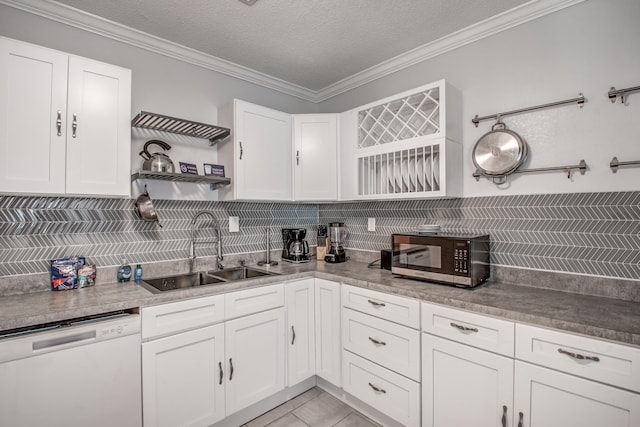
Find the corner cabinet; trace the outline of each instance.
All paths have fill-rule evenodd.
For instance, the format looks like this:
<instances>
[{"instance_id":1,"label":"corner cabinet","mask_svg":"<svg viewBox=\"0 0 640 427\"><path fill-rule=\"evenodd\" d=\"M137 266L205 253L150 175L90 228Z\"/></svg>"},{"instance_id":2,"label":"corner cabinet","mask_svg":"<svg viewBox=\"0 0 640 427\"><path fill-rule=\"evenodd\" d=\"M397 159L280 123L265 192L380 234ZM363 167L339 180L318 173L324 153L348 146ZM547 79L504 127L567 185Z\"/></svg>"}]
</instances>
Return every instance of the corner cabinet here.
<instances>
[{"instance_id":1,"label":"corner cabinet","mask_svg":"<svg viewBox=\"0 0 640 427\"><path fill-rule=\"evenodd\" d=\"M19 193L95 195L102 196L130 196L130 150L131 71L120 67L70 55L42 47L5 38L0 38L0 156L2 160L0 171L0 192Z\"/></svg>"},{"instance_id":2,"label":"corner cabinet","mask_svg":"<svg viewBox=\"0 0 640 427\"><path fill-rule=\"evenodd\" d=\"M341 114L341 199L390 199L460 197L462 193L462 146L461 141L462 109L460 92L445 81L441 80L346 112Z\"/></svg>"},{"instance_id":3,"label":"corner cabinet","mask_svg":"<svg viewBox=\"0 0 640 427\"><path fill-rule=\"evenodd\" d=\"M292 120L289 114L239 100L234 100L219 110L218 123L222 126L231 128L231 141L220 145L218 149L218 161L225 166L227 174L232 178L233 185L218 190L219 200L267 200L290 201L293 197L292 168Z\"/></svg>"},{"instance_id":4,"label":"corner cabinet","mask_svg":"<svg viewBox=\"0 0 640 427\"><path fill-rule=\"evenodd\" d=\"M302 114L293 116L294 154L293 164L294 180L294 201L333 201L338 199L338 158L337 154L338 144L338 135L337 130L338 114Z\"/></svg>"}]
</instances>

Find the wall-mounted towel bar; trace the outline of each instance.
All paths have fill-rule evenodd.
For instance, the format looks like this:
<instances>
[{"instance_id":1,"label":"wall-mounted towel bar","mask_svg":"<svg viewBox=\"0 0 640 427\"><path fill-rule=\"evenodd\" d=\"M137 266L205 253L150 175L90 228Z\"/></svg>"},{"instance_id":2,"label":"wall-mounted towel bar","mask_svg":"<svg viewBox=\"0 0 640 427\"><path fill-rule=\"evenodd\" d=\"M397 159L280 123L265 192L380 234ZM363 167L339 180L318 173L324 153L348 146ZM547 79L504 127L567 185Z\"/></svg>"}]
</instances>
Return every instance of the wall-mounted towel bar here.
<instances>
[{"instance_id":1,"label":"wall-mounted towel bar","mask_svg":"<svg viewBox=\"0 0 640 427\"><path fill-rule=\"evenodd\" d=\"M480 121L491 119L494 119L508 115L516 114L529 111L558 106L568 104L577 103L580 108L582 108L585 102L585 98L581 92L577 98L543 104L531 107L523 108L481 117L477 115L471 120L477 128Z\"/></svg>"},{"instance_id":2,"label":"wall-mounted towel bar","mask_svg":"<svg viewBox=\"0 0 640 427\"><path fill-rule=\"evenodd\" d=\"M616 173L619 167L632 166L636 166L640 165L640 160L630 161L624 161L622 162L618 161L617 157L613 157L610 163L610 167L613 173Z\"/></svg>"},{"instance_id":3,"label":"wall-mounted towel bar","mask_svg":"<svg viewBox=\"0 0 640 427\"><path fill-rule=\"evenodd\" d=\"M612 86L608 92L608 96L611 102L615 103L617 99L617 97L620 97L621 103L625 104L624 103L624 97L626 93L631 92L640 91L640 86L638 86L622 89L616 89Z\"/></svg>"}]
</instances>

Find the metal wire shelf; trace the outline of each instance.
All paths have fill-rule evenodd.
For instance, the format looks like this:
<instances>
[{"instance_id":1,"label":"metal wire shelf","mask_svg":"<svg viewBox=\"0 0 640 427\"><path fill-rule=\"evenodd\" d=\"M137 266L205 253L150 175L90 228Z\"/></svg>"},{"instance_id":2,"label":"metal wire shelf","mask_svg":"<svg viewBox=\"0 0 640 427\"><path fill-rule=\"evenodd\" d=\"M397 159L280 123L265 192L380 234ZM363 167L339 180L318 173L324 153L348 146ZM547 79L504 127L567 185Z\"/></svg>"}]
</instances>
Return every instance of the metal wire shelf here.
<instances>
[{"instance_id":1,"label":"metal wire shelf","mask_svg":"<svg viewBox=\"0 0 640 427\"><path fill-rule=\"evenodd\" d=\"M173 173L163 172L157 172L145 170L138 170L132 174L131 179L132 182L139 179L150 179L177 182L185 182L210 184L210 188L214 190L220 187L228 185L231 183L231 179L224 177L206 176L190 174Z\"/></svg>"},{"instance_id":2,"label":"metal wire shelf","mask_svg":"<svg viewBox=\"0 0 640 427\"><path fill-rule=\"evenodd\" d=\"M219 140L228 136L231 133L229 129L213 125L181 119L148 112L142 111L133 118L131 123L132 127L162 131L182 135L206 139L213 145Z\"/></svg>"}]
</instances>

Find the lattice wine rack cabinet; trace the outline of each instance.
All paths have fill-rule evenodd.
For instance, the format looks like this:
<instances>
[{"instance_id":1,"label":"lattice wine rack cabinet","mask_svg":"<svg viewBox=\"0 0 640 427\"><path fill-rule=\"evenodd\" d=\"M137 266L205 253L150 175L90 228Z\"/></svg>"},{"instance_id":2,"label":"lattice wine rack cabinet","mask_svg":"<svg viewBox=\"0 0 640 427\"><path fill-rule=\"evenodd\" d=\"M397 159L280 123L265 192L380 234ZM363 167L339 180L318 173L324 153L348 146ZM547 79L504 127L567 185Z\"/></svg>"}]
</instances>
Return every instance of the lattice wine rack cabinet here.
<instances>
[{"instance_id":1,"label":"lattice wine rack cabinet","mask_svg":"<svg viewBox=\"0 0 640 427\"><path fill-rule=\"evenodd\" d=\"M457 197L462 195L461 99L459 91L442 80L367 105L356 109L357 131L357 146L354 151L357 189L356 198L362 199L446 197Z\"/></svg>"}]
</instances>

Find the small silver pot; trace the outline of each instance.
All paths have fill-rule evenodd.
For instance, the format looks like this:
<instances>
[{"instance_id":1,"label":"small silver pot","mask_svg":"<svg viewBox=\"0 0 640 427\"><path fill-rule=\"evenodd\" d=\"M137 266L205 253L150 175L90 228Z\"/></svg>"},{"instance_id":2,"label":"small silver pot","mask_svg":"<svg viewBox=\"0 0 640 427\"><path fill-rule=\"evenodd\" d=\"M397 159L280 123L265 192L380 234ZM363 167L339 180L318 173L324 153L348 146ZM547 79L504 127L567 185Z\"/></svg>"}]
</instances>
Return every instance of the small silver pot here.
<instances>
[{"instance_id":1,"label":"small silver pot","mask_svg":"<svg viewBox=\"0 0 640 427\"><path fill-rule=\"evenodd\" d=\"M137 213L140 218L146 221L158 222L159 227L163 227L160 223L156 212L153 206L152 201L145 185L145 189L143 193L138 196L135 202L136 210Z\"/></svg>"},{"instance_id":2,"label":"small silver pot","mask_svg":"<svg viewBox=\"0 0 640 427\"><path fill-rule=\"evenodd\" d=\"M473 149L472 160L477 169L478 173L487 177L497 184L501 184L505 182L508 175L516 171L526 159L528 154L528 146L524 140L516 133L507 129L505 124L499 121L493 125L491 130L482 136L476 143Z\"/></svg>"}]
</instances>

